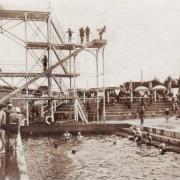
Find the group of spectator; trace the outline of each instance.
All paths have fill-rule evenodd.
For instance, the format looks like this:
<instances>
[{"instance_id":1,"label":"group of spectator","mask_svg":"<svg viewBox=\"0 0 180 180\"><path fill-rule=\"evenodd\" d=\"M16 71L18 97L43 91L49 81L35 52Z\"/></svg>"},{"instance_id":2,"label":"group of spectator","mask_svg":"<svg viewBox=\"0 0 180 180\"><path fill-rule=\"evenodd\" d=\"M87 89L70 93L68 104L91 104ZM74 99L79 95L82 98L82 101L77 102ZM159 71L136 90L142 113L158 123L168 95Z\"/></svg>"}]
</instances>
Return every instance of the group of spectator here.
<instances>
[{"instance_id":1,"label":"group of spectator","mask_svg":"<svg viewBox=\"0 0 180 180\"><path fill-rule=\"evenodd\" d=\"M79 34L81 45L84 41L85 38L87 43L88 41L89 43L90 33L90 29L88 26L85 28L81 27L79 30ZM72 28L67 28L69 29L65 32L68 34L68 41L70 44L72 40L72 36L73 34L75 32L70 29ZM102 36L103 34L106 30L106 26L102 27L104 28L98 29L97 30L99 35L99 39L102 40Z\"/></svg>"},{"instance_id":2,"label":"group of spectator","mask_svg":"<svg viewBox=\"0 0 180 180\"><path fill-rule=\"evenodd\" d=\"M15 124L22 125L23 122L20 120L23 120L23 114L21 113L21 109L18 107L14 107L12 103L7 103L6 105L2 104L0 104L0 124L1 128L2 128L4 124Z\"/></svg>"},{"instance_id":3,"label":"group of spectator","mask_svg":"<svg viewBox=\"0 0 180 180\"><path fill-rule=\"evenodd\" d=\"M116 101L125 105L125 107L127 107L129 102L137 102L141 100L142 99L144 99L144 102L149 102L151 105L155 98L155 92L145 92L142 94L139 92L132 92L132 95L130 91L124 91L120 90L118 94L113 90L110 91L109 92L109 103L113 105L112 101ZM156 94L156 101L159 102L159 101L168 102L179 101L180 103L180 95L175 97L174 98L174 94L171 92L167 92L157 91ZM108 98L106 92L106 103ZM133 100L130 99L133 98Z\"/></svg>"},{"instance_id":4,"label":"group of spectator","mask_svg":"<svg viewBox=\"0 0 180 180\"><path fill-rule=\"evenodd\" d=\"M89 42L90 30L90 28L88 26L84 29L82 26L79 30L79 34L81 43L85 42L84 41L84 37L86 37L86 42ZM71 42L72 40L72 36L74 32L69 28L68 29L66 32L68 35L68 42Z\"/></svg>"},{"instance_id":5,"label":"group of spectator","mask_svg":"<svg viewBox=\"0 0 180 180\"><path fill-rule=\"evenodd\" d=\"M5 104L7 105L1 104L0 105L0 135L1 141L2 141L4 145L5 143L5 133L4 126L7 125L15 124L18 125L18 129L20 125L24 125L23 113L22 115L21 110L19 107L12 107L14 106L10 103Z\"/></svg>"}]
</instances>

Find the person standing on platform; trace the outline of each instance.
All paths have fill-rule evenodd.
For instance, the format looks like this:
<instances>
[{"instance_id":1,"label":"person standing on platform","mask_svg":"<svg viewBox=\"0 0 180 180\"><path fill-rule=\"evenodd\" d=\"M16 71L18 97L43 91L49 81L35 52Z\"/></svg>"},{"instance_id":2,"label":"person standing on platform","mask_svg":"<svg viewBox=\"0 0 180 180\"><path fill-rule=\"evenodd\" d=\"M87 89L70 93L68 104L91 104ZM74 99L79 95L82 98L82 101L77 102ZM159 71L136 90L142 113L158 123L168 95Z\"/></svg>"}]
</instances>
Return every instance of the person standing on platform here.
<instances>
[{"instance_id":1,"label":"person standing on platform","mask_svg":"<svg viewBox=\"0 0 180 180\"><path fill-rule=\"evenodd\" d=\"M81 43L82 44L84 40L84 30L82 26L79 30L80 35L80 39Z\"/></svg>"},{"instance_id":2,"label":"person standing on platform","mask_svg":"<svg viewBox=\"0 0 180 180\"><path fill-rule=\"evenodd\" d=\"M88 26L87 26L85 30L86 38L86 42L89 42L90 29Z\"/></svg>"},{"instance_id":3,"label":"person standing on platform","mask_svg":"<svg viewBox=\"0 0 180 180\"><path fill-rule=\"evenodd\" d=\"M66 30L66 33L68 33L68 42L70 42L71 44L72 36L73 32L74 33L69 27L67 32Z\"/></svg>"},{"instance_id":4,"label":"person standing on platform","mask_svg":"<svg viewBox=\"0 0 180 180\"><path fill-rule=\"evenodd\" d=\"M5 130L3 129L3 125L7 124L6 123L6 114L4 110L3 111L4 105L2 104L0 104L0 135L2 143L3 144L5 144ZM5 149L2 149L3 152Z\"/></svg>"},{"instance_id":5,"label":"person standing on platform","mask_svg":"<svg viewBox=\"0 0 180 180\"><path fill-rule=\"evenodd\" d=\"M167 108L164 112L164 116L167 121L169 120L170 114L170 110Z\"/></svg>"},{"instance_id":6,"label":"person standing on platform","mask_svg":"<svg viewBox=\"0 0 180 180\"><path fill-rule=\"evenodd\" d=\"M47 70L48 60L46 55L45 54L42 60L43 66L43 70L46 71Z\"/></svg>"},{"instance_id":7,"label":"person standing on platform","mask_svg":"<svg viewBox=\"0 0 180 180\"><path fill-rule=\"evenodd\" d=\"M97 29L97 30L99 33L99 39L102 40L102 36L104 32L105 34L106 30L106 26L105 26L101 29Z\"/></svg>"}]
</instances>

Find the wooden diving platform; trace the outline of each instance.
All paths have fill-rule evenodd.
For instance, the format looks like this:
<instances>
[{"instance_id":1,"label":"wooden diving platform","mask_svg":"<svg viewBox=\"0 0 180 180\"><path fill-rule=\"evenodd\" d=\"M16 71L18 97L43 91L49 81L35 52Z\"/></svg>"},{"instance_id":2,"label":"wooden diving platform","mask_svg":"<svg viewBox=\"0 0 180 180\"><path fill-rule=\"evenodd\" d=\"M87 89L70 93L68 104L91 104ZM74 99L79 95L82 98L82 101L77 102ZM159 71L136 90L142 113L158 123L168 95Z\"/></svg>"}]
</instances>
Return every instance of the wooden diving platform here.
<instances>
[{"instance_id":1,"label":"wooden diving platform","mask_svg":"<svg viewBox=\"0 0 180 180\"><path fill-rule=\"evenodd\" d=\"M68 44L51 44L44 42L28 42L27 44L27 48L30 49L47 49L51 46L53 46L55 49L60 50L74 50L79 48L83 48L83 44L72 44L74 43ZM93 43L87 48L100 48L106 45L107 43L107 41L105 40L95 39L91 42Z\"/></svg>"},{"instance_id":2,"label":"wooden diving platform","mask_svg":"<svg viewBox=\"0 0 180 180\"><path fill-rule=\"evenodd\" d=\"M0 77L27 77L25 76L32 77L36 77L37 75L41 75L41 77L47 77L48 74L36 73L28 73L28 75L25 73L24 72L20 73L6 72L0 72ZM55 77L59 77L68 78L73 78L74 76L77 77L81 74L77 73L73 74L75 73L69 73L67 74L51 74Z\"/></svg>"},{"instance_id":3,"label":"wooden diving platform","mask_svg":"<svg viewBox=\"0 0 180 180\"><path fill-rule=\"evenodd\" d=\"M48 18L50 13L48 12L33 11L29 11L15 10L0 10L0 19L9 20L20 20L24 21L25 19L26 14L27 16L27 20L30 21L44 21L46 22Z\"/></svg>"}]
</instances>

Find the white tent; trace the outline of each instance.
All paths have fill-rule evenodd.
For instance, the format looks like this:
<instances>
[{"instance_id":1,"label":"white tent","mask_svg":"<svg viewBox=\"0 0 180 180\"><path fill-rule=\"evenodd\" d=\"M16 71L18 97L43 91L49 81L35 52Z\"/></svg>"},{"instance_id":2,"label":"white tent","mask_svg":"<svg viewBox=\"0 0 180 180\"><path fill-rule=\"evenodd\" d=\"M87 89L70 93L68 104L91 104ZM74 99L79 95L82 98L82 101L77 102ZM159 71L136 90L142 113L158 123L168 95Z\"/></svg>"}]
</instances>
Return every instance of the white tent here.
<instances>
[{"instance_id":1,"label":"white tent","mask_svg":"<svg viewBox=\"0 0 180 180\"><path fill-rule=\"evenodd\" d=\"M134 91L148 91L148 88L144 86L138 86L140 87L136 87Z\"/></svg>"},{"instance_id":2,"label":"white tent","mask_svg":"<svg viewBox=\"0 0 180 180\"><path fill-rule=\"evenodd\" d=\"M162 85L158 85L154 87L153 90L166 90L168 89L164 86Z\"/></svg>"}]
</instances>

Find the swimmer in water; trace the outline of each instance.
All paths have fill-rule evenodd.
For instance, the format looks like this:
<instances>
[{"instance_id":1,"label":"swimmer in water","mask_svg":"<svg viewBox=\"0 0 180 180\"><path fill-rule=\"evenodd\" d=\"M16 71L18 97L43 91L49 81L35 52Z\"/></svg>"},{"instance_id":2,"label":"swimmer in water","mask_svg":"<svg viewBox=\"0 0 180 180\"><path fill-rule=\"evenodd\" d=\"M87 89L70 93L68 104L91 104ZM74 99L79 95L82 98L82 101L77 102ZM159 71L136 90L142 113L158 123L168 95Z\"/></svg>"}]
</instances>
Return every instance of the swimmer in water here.
<instances>
[{"instance_id":1,"label":"swimmer in water","mask_svg":"<svg viewBox=\"0 0 180 180\"><path fill-rule=\"evenodd\" d=\"M130 130L132 134L132 136L129 136L128 139L134 141L136 139L137 135L137 134L134 128L133 128L131 125Z\"/></svg>"},{"instance_id":2,"label":"swimmer in water","mask_svg":"<svg viewBox=\"0 0 180 180\"><path fill-rule=\"evenodd\" d=\"M78 132L77 139L79 141L83 141L84 137L84 136L81 135L81 132Z\"/></svg>"},{"instance_id":3,"label":"swimmer in water","mask_svg":"<svg viewBox=\"0 0 180 180\"><path fill-rule=\"evenodd\" d=\"M142 132L139 127L137 130L137 136L135 140L135 142L138 144L136 145L141 145L142 143Z\"/></svg>"},{"instance_id":4,"label":"swimmer in water","mask_svg":"<svg viewBox=\"0 0 180 180\"><path fill-rule=\"evenodd\" d=\"M65 142L67 142L72 138L72 134L71 134L67 131L66 131L63 136L64 136L65 140Z\"/></svg>"},{"instance_id":5,"label":"swimmer in water","mask_svg":"<svg viewBox=\"0 0 180 180\"><path fill-rule=\"evenodd\" d=\"M152 137L149 132L146 134L147 141L146 142L147 147L148 146L152 145Z\"/></svg>"},{"instance_id":6,"label":"swimmer in water","mask_svg":"<svg viewBox=\"0 0 180 180\"><path fill-rule=\"evenodd\" d=\"M159 152L161 155L165 154L165 153L167 150L166 144L165 143L161 143L159 146Z\"/></svg>"}]
</instances>

